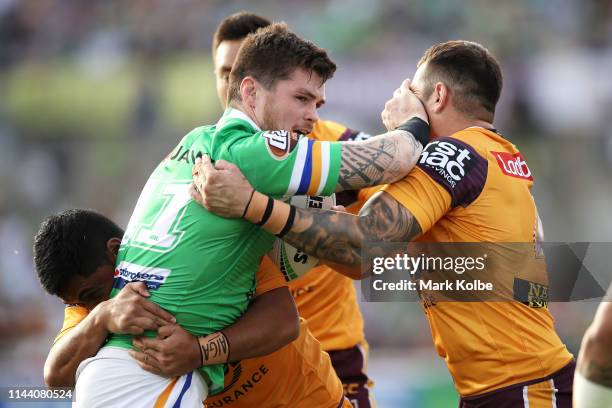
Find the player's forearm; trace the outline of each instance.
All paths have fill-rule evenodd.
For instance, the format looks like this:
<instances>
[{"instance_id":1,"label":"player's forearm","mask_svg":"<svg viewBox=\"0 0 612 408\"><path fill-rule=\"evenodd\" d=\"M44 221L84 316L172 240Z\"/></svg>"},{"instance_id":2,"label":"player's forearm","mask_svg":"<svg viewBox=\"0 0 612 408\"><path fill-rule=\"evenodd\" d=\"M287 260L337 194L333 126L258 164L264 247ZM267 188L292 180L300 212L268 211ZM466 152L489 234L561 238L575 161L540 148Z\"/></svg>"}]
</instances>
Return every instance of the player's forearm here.
<instances>
[{"instance_id":1,"label":"player's forearm","mask_svg":"<svg viewBox=\"0 0 612 408\"><path fill-rule=\"evenodd\" d=\"M342 273L354 279L360 279L361 257L361 250L364 241L363 224L364 220L360 217L349 213L330 211L296 208L278 200L274 200L271 211L268 197L256 192L245 216L246 219L260 226L272 234L281 234L284 241L308 254L316 257L321 260L344 265ZM294 216L289 215L294 210Z\"/></svg>"},{"instance_id":2,"label":"player's forearm","mask_svg":"<svg viewBox=\"0 0 612 408\"><path fill-rule=\"evenodd\" d=\"M257 357L269 354L275 351L296 339L299 334L299 316L292 297L287 287L282 287L265 293L257 297L252 301L244 315L239 318L235 323L222 331L227 341L229 350L228 361L238 361L244 359ZM214 353L208 353L208 357L204 352L204 365L214 364L214 360L210 358ZM275 318L270 318L273 313Z\"/></svg>"},{"instance_id":3,"label":"player's forearm","mask_svg":"<svg viewBox=\"0 0 612 408\"><path fill-rule=\"evenodd\" d=\"M578 361L578 371L588 379L603 386L612 387L612 303L608 302L602 302L598 310L593 322L585 334L582 344Z\"/></svg>"},{"instance_id":4,"label":"player's forearm","mask_svg":"<svg viewBox=\"0 0 612 408\"><path fill-rule=\"evenodd\" d=\"M49 353L44 366L44 380L46 385L50 387L72 387L75 383L75 377L78 366L82 361L96 354L103 343L108 333L106 329L99 318L99 310L97 306L92 312L54 344Z\"/></svg>"}]
</instances>

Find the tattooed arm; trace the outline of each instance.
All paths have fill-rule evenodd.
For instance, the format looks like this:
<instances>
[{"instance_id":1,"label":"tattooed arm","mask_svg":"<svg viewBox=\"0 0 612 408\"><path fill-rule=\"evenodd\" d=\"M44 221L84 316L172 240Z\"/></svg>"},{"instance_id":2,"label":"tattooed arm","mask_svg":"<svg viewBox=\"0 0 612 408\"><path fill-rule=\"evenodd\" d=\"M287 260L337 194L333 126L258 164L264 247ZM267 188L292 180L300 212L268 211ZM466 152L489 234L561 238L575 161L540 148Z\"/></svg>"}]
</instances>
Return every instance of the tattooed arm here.
<instances>
[{"instance_id":1,"label":"tattooed arm","mask_svg":"<svg viewBox=\"0 0 612 408\"><path fill-rule=\"evenodd\" d=\"M291 227L282 238L287 243L334 266L336 270L354 279L361 279L361 252L365 242L369 245L368 249L375 256L382 253L382 248L375 248L376 243L385 242L404 242L413 240L421 234L421 227L410 211L385 192L378 192L367 201L358 216L349 213L321 210L296 208L294 221ZM208 178L204 183L204 196L192 186L190 193L196 201L210 210L222 216L235 216L243 213L250 193L242 187L237 188L247 191L247 196L236 209L230 209L225 200L235 194L237 186L248 183L234 165L224 169L213 169L206 171ZM275 199L269 222L265 222L261 227L274 234L278 234L282 229L290 211L290 205ZM266 212L268 197L252 189L253 193L244 217L254 223L259 223ZM220 177L225 181L220 184L210 181L211 177ZM221 172L226 172L221 176L217 176Z\"/></svg>"},{"instance_id":2,"label":"tattooed arm","mask_svg":"<svg viewBox=\"0 0 612 408\"><path fill-rule=\"evenodd\" d=\"M302 209L296 209L295 220L292 227L282 239L291 245L307 253L336 266L340 272L354 279L361 279L361 260L362 249L365 244L369 245L368 249L372 255L383 254L382 249L376 247L377 243L386 242L405 242L415 240L421 233L421 227L409 210L399 203L390 195L384 192L379 192L368 200L358 216L342 212ZM282 205L280 201L275 205Z\"/></svg>"},{"instance_id":3,"label":"tattooed arm","mask_svg":"<svg viewBox=\"0 0 612 408\"><path fill-rule=\"evenodd\" d=\"M396 130L363 141L343 142L342 147L342 156L340 168L340 174L336 191L353 190L371 186L395 182L405 176L415 165L423 147L410 132L400 130Z\"/></svg>"},{"instance_id":4,"label":"tattooed arm","mask_svg":"<svg viewBox=\"0 0 612 408\"><path fill-rule=\"evenodd\" d=\"M610 286L607 297L602 300L593 322L584 335L578 359L573 388L573 406L577 408L596 408L612 406L612 304L609 297L612 293L612 286Z\"/></svg>"},{"instance_id":5,"label":"tattooed arm","mask_svg":"<svg viewBox=\"0 0 612 408\"><path fill-rule=\"evenodd\" d=\"M599 307L593 322L585 334L579 355L577 369L581 373L588 379L598 384L608 387L612 387L612 303L608 300L604 299ZM612 285L609 291L612 295Z\"/></svg>"}]
</instances>

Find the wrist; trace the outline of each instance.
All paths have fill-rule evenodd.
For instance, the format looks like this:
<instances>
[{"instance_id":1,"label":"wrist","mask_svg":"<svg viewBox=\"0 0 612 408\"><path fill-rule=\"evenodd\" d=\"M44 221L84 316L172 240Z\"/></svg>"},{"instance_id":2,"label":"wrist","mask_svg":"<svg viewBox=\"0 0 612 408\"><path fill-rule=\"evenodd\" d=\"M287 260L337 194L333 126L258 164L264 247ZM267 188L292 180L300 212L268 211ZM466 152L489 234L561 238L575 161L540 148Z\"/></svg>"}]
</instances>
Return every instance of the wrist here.
<instances>
[{"instance_id":1,"label":"wrist","mask_svg":"<svg viewBox=\"0 0 612 408\"><path fill-rule=\"evenodd\" d=\"M253 223L258 223L262 218L265 212L268 200L268 196L265 195L255 190L254 191L249 204L244 214L243 218Z\"/></svg>"},{"instance_id":2,"label":"wrist","mask_svg":"<svg viewBox=\"0 0 612 408\"><path fill-rule=\"evenodd\" d=\"M230 345L228 340L224 333L220 331L207 336L202 336L197 338L200 351L202 367L203 366L228 363L230 352Z\"/></svg>"},{"instance_id":3,"label":"wrist","mask_svg":"<svg viewBox=\"0 0 612 408\"><path fill-rule=\"evenodd\" d=\"M429 125L427 121L417 116L414 116L409 119L400 125L395 128L395 130L401 130L410 133L424 148L429 142Z\"/></svg>"},{"instance_id":4,"label":"wrist","mask_svg":"<svg viewBox=\"0 0 612 408\"><path fill-rule=\"evenodd\" d=\"M93 323L94 327L100 330L104 330L106 332L111 332L108 323L109 320L108 315L108 308L110 300L107 300L100 303L91 310L90 315L93 319Z\"/></svg>"}]
</instances>

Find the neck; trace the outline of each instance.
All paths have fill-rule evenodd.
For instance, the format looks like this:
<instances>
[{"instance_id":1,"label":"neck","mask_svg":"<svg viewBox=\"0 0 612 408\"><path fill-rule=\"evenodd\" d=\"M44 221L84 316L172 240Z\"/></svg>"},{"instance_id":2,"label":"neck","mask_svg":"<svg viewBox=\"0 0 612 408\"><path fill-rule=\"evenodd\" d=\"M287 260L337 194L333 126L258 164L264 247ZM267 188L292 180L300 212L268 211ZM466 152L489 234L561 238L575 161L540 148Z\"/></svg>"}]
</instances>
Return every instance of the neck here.
<instances>
[{"instance_id":1,"label":"neck","mask_svg":"<svg viewBox=\"0 0 612 408\"><path fill-rule=\"evenodd\" d=\"M458 115L454 115L454 116L451 120L445 119L441 121L441 123L435 131L435 135L433 137L449 136L450 135L470 127L480 127L492 130L493 126L491 122L479 119L476 119Z\"/></svg>"},{"instance_id":2,"label":"neck","mask_svg":"<svg viewBox=\"0 0 612 408\"><path fill-rule=\"evenodd\" d=\"M253 109L247 106L241 101L231 101L228 106L229 108L236 109L240 111L249 117L259 128L263 129L262 127L262 123L259 122L257 118Z\"/></svg>"}]
</instances>

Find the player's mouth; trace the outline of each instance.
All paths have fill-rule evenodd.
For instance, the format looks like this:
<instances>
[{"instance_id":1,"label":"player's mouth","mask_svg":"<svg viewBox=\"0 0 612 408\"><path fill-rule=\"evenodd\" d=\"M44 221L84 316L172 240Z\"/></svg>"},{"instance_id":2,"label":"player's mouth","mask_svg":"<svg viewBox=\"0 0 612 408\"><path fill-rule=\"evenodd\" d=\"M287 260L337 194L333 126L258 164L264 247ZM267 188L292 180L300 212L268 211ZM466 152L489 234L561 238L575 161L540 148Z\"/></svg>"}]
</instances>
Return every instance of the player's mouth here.
<instances>
[{"instance_id":1,"label":"player's mouth","mask_svg":"<svg viewBox=\"0 0 612 408\"><path fill-rule=\"evenodd\" d=\"M302 128L296 127L292 129L292 131L298 134L306 135L310 133L312 130L312 128Z\"/></svg>"}]
</instances>

